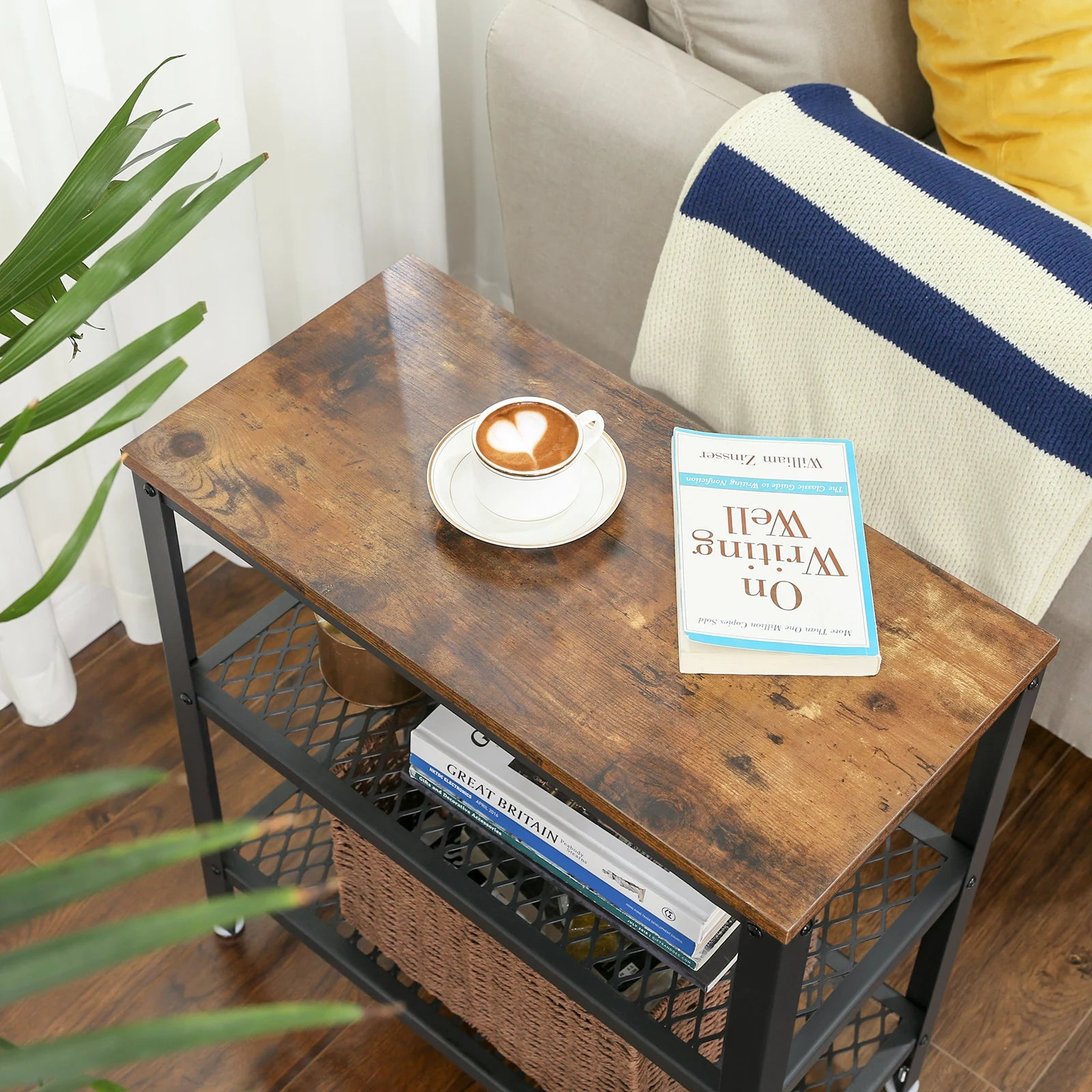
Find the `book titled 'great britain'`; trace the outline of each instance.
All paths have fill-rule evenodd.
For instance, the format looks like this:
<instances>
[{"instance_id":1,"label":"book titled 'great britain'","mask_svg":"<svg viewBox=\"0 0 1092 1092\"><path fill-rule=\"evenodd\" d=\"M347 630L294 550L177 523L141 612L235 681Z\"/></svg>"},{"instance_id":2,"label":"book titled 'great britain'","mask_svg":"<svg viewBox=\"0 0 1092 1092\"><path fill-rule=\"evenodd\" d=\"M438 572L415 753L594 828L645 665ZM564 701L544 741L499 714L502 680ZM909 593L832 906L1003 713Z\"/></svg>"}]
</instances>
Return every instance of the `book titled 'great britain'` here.
<instances>
[{"instance_id":1,"label":"book titled 'great britain'","mask_svg":"<svg viewBox=\"0 0 1092 1092\"><path fill-rule=\"evenodd\" d=\"M880 656L852 443L847 440L804 439L734 436L675 428L672 447L680 669L684 673L826 675L830 676L873 675L879 670Z\"/></svg>"}]
</instances>

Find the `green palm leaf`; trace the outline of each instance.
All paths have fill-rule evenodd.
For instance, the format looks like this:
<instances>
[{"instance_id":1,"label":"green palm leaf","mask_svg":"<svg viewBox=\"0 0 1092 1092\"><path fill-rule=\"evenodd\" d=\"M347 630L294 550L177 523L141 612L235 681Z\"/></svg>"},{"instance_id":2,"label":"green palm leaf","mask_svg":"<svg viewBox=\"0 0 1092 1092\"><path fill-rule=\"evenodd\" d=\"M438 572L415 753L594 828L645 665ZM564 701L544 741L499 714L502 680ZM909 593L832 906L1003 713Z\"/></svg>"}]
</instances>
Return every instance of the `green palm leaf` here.
<instances>
[{"instance_id":1,"label":"green palm leaf","mask_svg":"<svg viewBox=\"0 0 1092 1092\"><path fill-rule=\"evenodd\" d=\"M106 251L52 307L13 341L0 366L0 383L17 374L66 338L116 293L139 277L166 253L264 162L265 156L260 155L207 185L207 180L182 187L163 200L147 220L129 235Z\"/></svg>"},{"instance_id":2,"label":"green palm leaf","mask_svg":"<svg viewBox=\"0 0 1092 1092\"><path fill-rule=\"evenodd\" d=\"M3 431L0 435L0 467L6 461L18 440L26 432L36 426L34 424L40 404L37 400L32 400L24 408L16 418L6 424Z\"/></svg>"},{"instance_id":3,"label":"green palm leaf","mask_svg":"<svg viewBox=\"0 0 1092 1092\"><path fill-rule=\"evenodd\" d=\"M72 569L86 545L100 518L110 489L121 465L120 460L108 472L99 485L88 507L74 531L40 579L30 588L0 612L0 624L24 615L52 595Z\"/></svg>"},{"instance_id":4,"label":"green palm leaf","mask_svg":"<svg viewBox=\"0 0 1092 1092\"><path fill-rule=\"evenodd\" d=\"M172 908L54 938L0 955L0 1007L29 994L80 978L146 953L208 933L215 927L228 925L240 918L299 908L313 902L316 892L297 888L279 887L246 894L226 895L196 904Z\"/></svg>"},{"instance_id":5,"label":"green palm leaf","mask_svg":"<svg viewBox=\"0 0 1092 1092\"><path fill-rule=\"evenodd\" d=\"M5 313L0 313L0 334L9 339L13 339L19 336L26 329L26 324L15 315L9 311Z\"/></svg>"},{"instance_id":6,"label":"green palm leaf","mask_svg":"<svg viewBox=\"0 0 1092 1092\"><path fill-rule=\"evenodd\" d=\"M162 115L162 111L153 111L131 121L132 112L139 97L157 71L176 57L169 57L155 68L141 81L89 147L58 191L20 242L0 266L0 301L18 301L39 288L40 255L49 252L53 240L66 225L84 216L98 201L152 124ZM0 309L7 312L15 303L6 303ZM46 277L47 281L65 270L60 269Z\"/></svg>"},{"instance_id":7,"label":"green palm leaf","mask_svg":"<svg viewBox=\"0 0 1092 1092\"><path fill-rule=\"evenodd\" d=\"M153 871L182 861L204 856L241 843L250 841L291 825L291 816L282 816L272 820L260 821L250 819L164 834L132 842L119 843L73 857L0 877L0 929L4 928Z\"/></svg>"},{"instance_id":8,"label":"green palm leaf","mask_svg":"<svg viewBox=\"0 0 1092 1092\"><path fill-rule=\"evenodd\" d=\"M79 1092L83 1089L90 1089L90 1092L127 1092L123 1087L112 1081L101 1079L94 1079L82 1075L75 1078L62 1081L50 1082L48 1086L49 1092ZM40 1086L40 1092L44 1092L45 1086Z\"/></svg>"},{"instance_id":9,"label":"green palm leaf","mask_svg":"<svg viewBox=\"0 0 1092 1092\"><path fill-rule=\"evenodd\" d=\"M14 841L25 833L40 828L65 815L101 800L149 787L164 780L167 776L158 770L142 767L124 767L64 775L20 787L0 791L0 841Z\"/></svg>"},{"instance_id":10,"label":"green palm leaf","mask_svg":"<svg viewBox=\"0 0 1092 1092\"><path fill-rule=\"evenodd\" d=\"M364 1015L364 1009L354 1004L290 1002L249 1006L206 1013L196 1013L127 1025L30 1045L0 1054L0 1088L41 1081L61 1081L74 1078L89 1070L101 1070L177 1051L246 1038L317 1027L339 1026L354 1022Z\"/></svg>"},{"instance_id":11,"label":"green palm leaf","mask_svg":"<svg viewBox=\"0 0 1092 1092\"><path fill-rule=\"evenodd\" d=\"M147 332L41 399L26 432L33 431L52 423L88 405L136 373L201 323L207 309L203 302L199 302L178 315ZM0 442L5 442L17 419L13 418L0 426Z\"/></svg>"},{"instance_id":12,"label":"green palm leaf","mask_svg":"<svg viewBox=\"0 0 1092 1092\"><path fill-rule=\"evenodd\" d=\"M170 146L136 175L109 188L107 193L91 212L54 233L48 251L38 252L36 269L16 290L29 288L36 293L44 284L75 267L110 239L144 207L219 128L217 121L211 121ZM0 308L7 310L15 309L33 318L39 315L29 313L19 296L0 297ZM55 298L64 291L63 284L58 294L56 280L52 289Z\"/></svg>"},{"instance_id":13,"label":"green palm leaf","mask_svg":"<svg viewBox=\"0 0 1092 1092\"><path fill-rule=\"evenodd\" d=\"M91 442L138 418L149 409L186 368L185 362L179 357L157 369L126 394L81 435L27 472L0 487L0 500L29 478Z\"/></svg>"}]
</instances>

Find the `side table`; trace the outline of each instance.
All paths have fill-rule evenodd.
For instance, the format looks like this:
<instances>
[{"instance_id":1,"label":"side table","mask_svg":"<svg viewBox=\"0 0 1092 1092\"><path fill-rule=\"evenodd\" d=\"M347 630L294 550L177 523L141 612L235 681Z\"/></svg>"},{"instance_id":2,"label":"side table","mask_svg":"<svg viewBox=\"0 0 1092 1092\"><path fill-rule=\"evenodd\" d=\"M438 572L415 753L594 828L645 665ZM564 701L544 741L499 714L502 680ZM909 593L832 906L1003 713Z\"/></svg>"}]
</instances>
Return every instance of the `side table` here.
<instances>
[{"instance_id":1,"label":"side table","mask_svg":"<svg viewBox=\"0 0 1092 1092\"><path fill-rule=\"evenodd\" d=\"M738 1091L911 1089L917 1078L1045 666L1057 649L1054 638L873 530L867 535L884 666L874 678L682 676L677 672L669 437L686 418L491 305L417 259L403 259L126 447L137 490L195 821L219 819L221 807L206 718L211 718L286 779L258 810L303 812L303 826L203 860L209 893L318 878L330 870L329 815L343 821L639 1049L685 1088ZM600 818L728 907L743 922L726 1015L677 972L654 1019L642 988L619 992L619 965L604 966L589 943L582 958L497 898L421 834L422 817L439 806L406 783L355 773L362 750L369 770L398 770L408 730L429 711L439 701L496 739ZM563 548L522 552L484 545L448 527L429 503L424 471L433 445L450 427L501 397L530 392L601 412L627 460L630 483L621 507L600 530ZM489 1089L527 1088L527 1082L466 1027L410 984L362 938L347 934L334 903L282 916L281 922L370 995L403 1003L405 1020ZM177 542L176 518L192 523L269 575L285 592L212 649L196 649ZM363 711L329 692L317 671L313 610L420 685L429 699L390 710ZM942 832L912 809L971 746L977 749L954 827ZM917 945L908 986L900 992L884 982ZM707 1060L709 1036L723 1036L720 1065ZM648 950L635 982L659 964ZM676 1001L686 995L687 1020L672 1019Z\"/></svg>"}]
</instances>

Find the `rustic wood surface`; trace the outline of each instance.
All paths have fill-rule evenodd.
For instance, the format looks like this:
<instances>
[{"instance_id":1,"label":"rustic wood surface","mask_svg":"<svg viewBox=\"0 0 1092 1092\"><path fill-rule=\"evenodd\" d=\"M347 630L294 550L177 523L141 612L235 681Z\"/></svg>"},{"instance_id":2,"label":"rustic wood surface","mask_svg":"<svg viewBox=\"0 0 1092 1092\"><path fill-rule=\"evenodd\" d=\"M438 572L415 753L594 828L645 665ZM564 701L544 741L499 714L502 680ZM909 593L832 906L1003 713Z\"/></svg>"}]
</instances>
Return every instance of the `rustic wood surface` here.
<instances>
[{"instance_id":1,"label":"rustic wood surface","mask_svg":"<svg viewBox=\"0 0 1092 1092\"><path fill-rule=\"evenodd\" d=\"M868 851L961 756L1055 652L1055 639L873 531L867 536L884 665L874 678L680 676L677 667L669 443L672 426L692 422L414 259L405 258L128 446L128 465L184 510L324 609L344 628L380 650L466 717L528 757L741 914L784 941L800 930ZM550 396L578 410L597 408L626 458L630 481L621 507L601 530L561 549L521 552L484 545L452 529L432 508L425 482L425 465L439 437L492 401L524 393Z\"/></svg>"},{"instance_id":2,"label":"rustic wood surface","mask_svg":"<svg viewBox=\"0 0 1092 1092\"><path fill-rule=\"evenodd\" d=\"M969 924L964 949L980 956L958 964L951 987L960 1003L946 1005L922 1079L928 1092L1092 1092L1092 982L1078 957L1092 944L1084 903L1072 901L1073 884L1055 898L1057 841L1051 833L1073 801L1065 798L1075 769L1092 770L1092 764L1040 729L1034 727L1022 752L998 836L998 865L990 869ZM0 1033L20 1042L46 1033L71 1033L132 1019L253 1000L359 997L315 956L270 922L251 921L240 945L218 943L209 938L147 957L0 1012ZM150 734L174 779L119 804L108 817L92 809L66 828L73 848L93 848L190 822L172 712L159 706L167 682L160 649L132 645L117 626L77 657L78 701L71 717L47 730L23 726L10 710L0 714L0 753L19 756L19 768L7 760L0 768L0 787L45 770L34 758L47 745L49 773L85 768L86 759L70 744L92 724L101 723L99 747L115 764L134 764L145 756ZM228 1044L127 1068L123 1083L133 1092L185 1089L261 1092L388 1092L392 1089L450 1092L479 1087L396 1020L277 1039ZM209 559L190 574L191 598L204 642L217 639L276 591L257 573ZM189 865L156 884L140 884L49 918L35 929L39 937L203 895L199 870ZM227 810L236 815L265 791L270 772L219 732L214 733ZM961 789L962 768L955 768L922 802L919 811L943 818ZM1092 874L1092 841L1079 836L1061 851L1075 878ZM1048 1043L1040 1044L1041 1019L1025 1019L1022 1002L1031 983L1035 1011L1049 1011ZM15 846L0 844L0 873L32 864ZM1019 845L1026 861L1018 884L1005 883L1015 849ZM135 676L140 685L122 690L112 684L119 676ZM50 858L62 848L51 839L37 843ZM966 1068L985 1059L989 1080ZM1010 963L1021 969L1011 976L997 971ZM993 951L994 965L980 963L981 954ZM997 928L1012 917L1014 928Z\"/></svg>"}]
</instances>

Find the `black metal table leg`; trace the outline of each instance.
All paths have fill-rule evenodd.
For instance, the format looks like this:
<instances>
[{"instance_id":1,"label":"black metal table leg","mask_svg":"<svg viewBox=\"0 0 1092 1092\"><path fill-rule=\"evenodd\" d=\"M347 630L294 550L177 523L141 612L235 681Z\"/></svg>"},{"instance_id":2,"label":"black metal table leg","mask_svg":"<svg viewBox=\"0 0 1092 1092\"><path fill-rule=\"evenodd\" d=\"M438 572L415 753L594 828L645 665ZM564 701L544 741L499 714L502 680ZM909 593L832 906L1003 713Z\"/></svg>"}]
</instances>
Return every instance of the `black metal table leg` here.
<instances>
[{"instance_id":1,"label":"black metal table leg","mask_svg":"<svg viewBox=\"0 0 1092 1092\"><path fill-rule=\"evenodd\" d=\"M721 1092L782 1092L809 945L809 929L785 946L754 926L749 926L742 935L734 974L724 1039Z\"/></svg>"},{"instance_id":2,"label":"black metal table leg","mask_svg":"<svg viewBox=\"0 0 1092 1092\"><path fill-rule=\"evenodd\" d=\"M151 573L154 594L183 756L194 823L214 822L223 818L207 722L197 703L192 667L196 654L188 597L181 560L174 513L164 504L157 490L134 475L138 505ZM222 855L216 852L202 859L204 881L209 897L231 892Z\"/></svg>"},{"instance_id":3,"label":"black metal table leg","mask_svg":"<svg viewBox=\"0 0 1092 1092\"><path fill-rule=\"evenodd\" d=\"M1034 680L979 741L953 829L953 837L971 851L963 892L922 937L906 997L924 1011L924 1017L914 1053L896 1077L899 1089L910 1089L917 1082L966 923L999 819L1036 699L1041 677Z\"/></svg>"}]
</instances>

